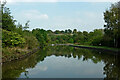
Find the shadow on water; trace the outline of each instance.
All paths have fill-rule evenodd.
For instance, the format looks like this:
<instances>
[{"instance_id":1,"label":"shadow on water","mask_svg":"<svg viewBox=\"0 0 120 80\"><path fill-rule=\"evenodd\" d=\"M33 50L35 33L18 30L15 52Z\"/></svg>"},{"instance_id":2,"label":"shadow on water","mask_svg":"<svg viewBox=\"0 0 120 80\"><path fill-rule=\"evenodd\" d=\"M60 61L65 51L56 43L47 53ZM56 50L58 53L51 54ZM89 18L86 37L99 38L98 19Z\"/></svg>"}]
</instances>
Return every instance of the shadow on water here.
<instances>
[{"instance_id":1,"label":"shadow on water","mask_svg":"<svg viewBox=\"0 0 120 80\"><path fill-rule=\"evenodd\" d=\"M46 57L49 57L53 55L57 57L62 56L66 58L71 58L71 57L76 59L77 58L78 60L82 59L83 63L85 61L91 60L94 64L100 63L98 62L103 62L104 64L103 70L102 74L105 75L104 78L105 79L111 78L115 78L120 79L120 73L119 75L120 69L120 56L116 55L112 55L107 53L108 52L100 52L99 50L99 52L95 50L90 50L86 49L76 48L68 46L49 46L43 49L40 49L39 51L34 54L31 55L27 58L20 60L16 61L8 62L4 64L3 63L2 70L2 77L5 78L19 78L23 73L26 78L29 78L28 73L29 75L29 71L26 70L29 69L35 68L35 66L39 63L44 61Z\"/></svg>"}]
</instances>

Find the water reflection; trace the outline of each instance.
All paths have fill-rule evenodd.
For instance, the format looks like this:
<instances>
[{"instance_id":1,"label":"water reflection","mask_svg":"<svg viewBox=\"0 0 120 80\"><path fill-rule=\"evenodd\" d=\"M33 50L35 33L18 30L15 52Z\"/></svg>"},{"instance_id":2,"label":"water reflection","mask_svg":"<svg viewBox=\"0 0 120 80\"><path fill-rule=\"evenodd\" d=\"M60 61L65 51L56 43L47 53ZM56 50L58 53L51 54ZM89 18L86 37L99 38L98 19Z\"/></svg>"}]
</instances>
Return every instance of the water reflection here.
<instances>
[{"instance_id":1,"label":"water reflection","mask_svg":"<svg viewBox=\"0 0 120 80\"><path fill-rule=\"evenodd\" d=\"M26 58L22 60L11 62L4 64L3 63L2 73L2 77L5 78L19 78L17 77L32 78L53 78L74 78L106 78L104 79L113 78L119 78L120 80L120 73L119 75L120 69L120 62L119 58L120 58L118 55L110 55L109 53L105 52L101 52L94 50L83 49L66 46L52 46L47 47L38 51L37 53L33 54L27 58Z\"/></svg>"}]
</instances>

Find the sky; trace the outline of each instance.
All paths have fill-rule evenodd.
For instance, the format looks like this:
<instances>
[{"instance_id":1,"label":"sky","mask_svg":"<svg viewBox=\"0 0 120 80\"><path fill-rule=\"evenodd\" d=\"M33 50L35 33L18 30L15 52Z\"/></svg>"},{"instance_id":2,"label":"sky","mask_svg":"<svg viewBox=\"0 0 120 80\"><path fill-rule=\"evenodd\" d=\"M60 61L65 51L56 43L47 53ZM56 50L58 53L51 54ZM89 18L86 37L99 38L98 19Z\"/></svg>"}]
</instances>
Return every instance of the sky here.
<instances>
[{"instance_id":1,"label":"sky","mask_svg":"<svg viewBox=\"0 0 120 80\"><path fill-rule=\"evenodd\" d=\"M9 7L11 11L11 15L13 15L15 20L16 18L17 22L19 22L24 25L27 21L28 20L30 20L30 26L29 30L36 29L34 28L39 28L47 30L50 30L48 29L55 31L55 30L76 29L80 31L91 31L95 29L99 29L104 28L104 20L103 11L104 13L107 8L108 10L110 6L113 1L107 1L109 0L99 2L101 0L98 0L98 2L94 2L93 0L92 0L93 2L88 1L84 2L80 2L76 0L77 1L72 2L72 0L67 1L65 2L61 0L61 1L56 0L52 0L48 1L49 0L44 0L44 2L36 0L36 1L31 0L24 2L19 0L13 1L15 0L8 0L7 7Z\"/></svg>"}]
</instances>

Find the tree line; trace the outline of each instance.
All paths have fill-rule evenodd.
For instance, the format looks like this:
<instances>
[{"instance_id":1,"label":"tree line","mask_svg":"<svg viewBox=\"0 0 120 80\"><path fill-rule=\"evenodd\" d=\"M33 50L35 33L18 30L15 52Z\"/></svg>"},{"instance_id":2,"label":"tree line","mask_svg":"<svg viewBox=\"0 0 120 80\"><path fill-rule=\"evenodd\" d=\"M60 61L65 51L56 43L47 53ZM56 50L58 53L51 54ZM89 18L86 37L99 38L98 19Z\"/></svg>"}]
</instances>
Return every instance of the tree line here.
<instances>
[{"instance_id":1,"label":"tree line","mask_svg":"<svg viewBox=\"0 0 120 80\"><path fill-rule=\"evenodd\" d=\"M77 29L74 29L73 31L69 29L68 30L62 31L60 31L57 30L53 32L49 31L48 32L50 36L50 38L53 44L54 43L71 43L85 45L100 45L101 47L101 40L104 35L104 30L102 29L96 29L93 31L89 32L85 31L81 32L82 31L77 31ZM58 33L59 32L59 35Z\"/></svg>"}]
</instances>

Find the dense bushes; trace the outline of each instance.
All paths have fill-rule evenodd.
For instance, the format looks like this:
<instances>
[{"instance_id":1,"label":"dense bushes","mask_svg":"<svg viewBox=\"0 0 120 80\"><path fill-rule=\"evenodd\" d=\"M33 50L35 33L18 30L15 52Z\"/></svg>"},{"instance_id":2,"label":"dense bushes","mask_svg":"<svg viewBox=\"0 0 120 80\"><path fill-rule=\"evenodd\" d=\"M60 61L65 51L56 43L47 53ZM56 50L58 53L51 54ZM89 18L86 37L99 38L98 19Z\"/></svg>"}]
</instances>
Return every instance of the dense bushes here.
<instances>
[{"instance_id":1,"label":"dense bushes","mask_svg":"<svg viewBox=\"0 0 120 80\"><path fill-rule=\"evenodd\" d=\"M22 45L26 43L24 42L26 42L24 38L22 38L22 36L17 33L11 32L10 31L2 30L2 43L3 47L11 47L22 46Z\"/></svg>"},{"instance_id":2,"label":"dense bushes","mask_svg":"<svg viewBox=\"0 0 120 80\"><path fill-rule=\"evenodd\" d=\"M3 48L6 47L17 47L31 49L35 48L39 46L38 40L36 38L32 33L32 32L27 31L23 31L22 34L23 35L21 35L17 33L4 30L2 30L2 44Z\"/></svg>"},{"instance_id":3,"label":"dense bushes","mask_svg":"<svg viewBox=\"0 0 120 80\"><path fill-rule=\"evenodd\" d=\"M48 44L49 40L48 36L46 31L42 29L40 29L36 28L38 29L33 29L32 32L33 34L37 39L40 45L40 47L43 47Z\"/></svg>"},{"instance_id":4,"label":"dense bushes","mask_svg":"<svg viewBox=\"0 0 120 80\"><path fill-rule=\"evenodd\" d=\"M26 42L24 46L25 47L28 49L33 49L39 46L39 43L37 39L32 33L33 32L25 31L23 33L23 37L25 38Z\"/></svg>"}]
</instances>

